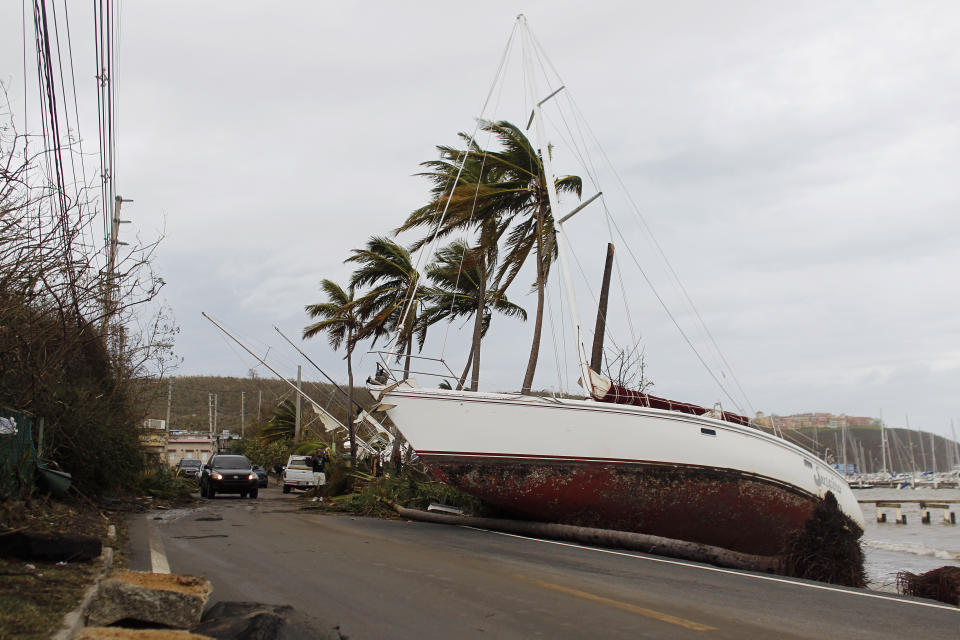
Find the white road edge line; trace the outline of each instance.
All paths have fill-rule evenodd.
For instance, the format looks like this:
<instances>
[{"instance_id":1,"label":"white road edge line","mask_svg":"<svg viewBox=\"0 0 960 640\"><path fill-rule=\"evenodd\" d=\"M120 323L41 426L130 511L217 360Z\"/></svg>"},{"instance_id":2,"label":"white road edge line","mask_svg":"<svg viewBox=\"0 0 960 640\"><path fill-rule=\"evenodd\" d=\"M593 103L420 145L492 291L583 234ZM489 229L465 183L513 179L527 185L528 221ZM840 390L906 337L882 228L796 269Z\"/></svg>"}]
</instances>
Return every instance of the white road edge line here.
<instances>
[{"instance_id":1,"label":"white road edge line","mask_svg":"<svg viewBox=\"0 0 960 640\"><path fill-rule=\"evenodd\" d=\"M148 521L149 535L149 542L151 565L152 572L156 573L169 574L170 570L164 547L156 527L152 525Z\"/></svg>"},{"instance_id":2,"label":"white road edge line","mask_svg":"<svg viewBox=\"0 0 960 640\"><path fill-rule=\"evenodd\" d=\"M763 581L776 582L814 589L841 593L849 595L877 599L906 604L952 611L960 613L960 608L953 606L917 601L875 593L867 593L829 586L791 580L786 578L761 575L674 560L638 555L631 553L617 551L525 536L464 525L460 525L466 528L477 530L504 536L608 554L633 558L652 562L689 567L706 571L740 576Z\"/></svg>"}]
</instances>

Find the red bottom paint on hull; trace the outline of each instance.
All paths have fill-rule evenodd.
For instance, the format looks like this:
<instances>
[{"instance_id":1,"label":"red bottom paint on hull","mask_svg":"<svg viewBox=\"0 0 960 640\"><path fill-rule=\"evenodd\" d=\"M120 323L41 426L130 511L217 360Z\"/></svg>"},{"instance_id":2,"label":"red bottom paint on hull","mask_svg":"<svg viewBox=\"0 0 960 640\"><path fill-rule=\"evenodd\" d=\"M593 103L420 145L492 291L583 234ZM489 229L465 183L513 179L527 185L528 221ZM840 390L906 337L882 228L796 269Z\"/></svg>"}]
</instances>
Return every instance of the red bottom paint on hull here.
<instances>
[{"instance_id":1,"label":"red bottom paint on hull","mask_svg":"<svg viewBox=\"0 0 960 640\"><path fill-rule=\"evenodd\" d=\"M790 535L802 529L813 512L816 498L793 487L767 479L731 470L634 462L616 462L494 459L421 454L433 474L440 480L478 497L508 515L521 519L636 532L706 544L757 555L781 554Z\"/></svg>"}]
</instances>

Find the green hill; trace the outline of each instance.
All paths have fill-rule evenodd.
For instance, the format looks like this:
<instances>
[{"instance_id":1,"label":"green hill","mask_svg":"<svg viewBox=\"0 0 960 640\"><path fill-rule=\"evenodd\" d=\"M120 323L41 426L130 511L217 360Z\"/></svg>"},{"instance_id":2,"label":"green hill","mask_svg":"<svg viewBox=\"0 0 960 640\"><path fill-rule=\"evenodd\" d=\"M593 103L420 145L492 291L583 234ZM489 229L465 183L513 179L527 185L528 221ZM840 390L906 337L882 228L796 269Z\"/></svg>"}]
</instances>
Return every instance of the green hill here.
<instances>
[{"instance_id":1,"label":"green hill","mask_svg":"<svg viewBox=\"0 0 960 640\"><path fill-rule=\"evenodd\" d=\"M155 419L167 419L168 396L170 403L170 419L169 430L208 430L210 426L210 410L211 394L215 394L217 431L228 430L232 432L254 432L267 421L282 400L293 400L296 394L287 384L277 379L206 376L180 376L161 380L149 379L140 381L145 417ZM304 392L342 422L346 420L346 400L331 384L305 380L301 384ZM356 387L355 400L368 407L372 400L364 387ZM312 413L305 408L305 416L312 417ZM241 429L241 415L244 423Z\"/></svg>"},{"instance_id":2,"label":"green hill","mask_svg":"<svg viewBox=\"0 0 960 640\"><path fill-rule=\"evenodd\" d=\"M927 432L898 428L886 428L886 436L888 445L887 470L895 473L919 471L948 471L957 463L955 446L952 440ZM864 427L848 427L846 454L848 464L857 464L861 472L870 473L882 471L881 444L881 430L879 426ZM783 430L785 438L826 458L828 449L833 461L840 464L843 460L842 430L837 428Z\"/></svg>"}]
</instances>

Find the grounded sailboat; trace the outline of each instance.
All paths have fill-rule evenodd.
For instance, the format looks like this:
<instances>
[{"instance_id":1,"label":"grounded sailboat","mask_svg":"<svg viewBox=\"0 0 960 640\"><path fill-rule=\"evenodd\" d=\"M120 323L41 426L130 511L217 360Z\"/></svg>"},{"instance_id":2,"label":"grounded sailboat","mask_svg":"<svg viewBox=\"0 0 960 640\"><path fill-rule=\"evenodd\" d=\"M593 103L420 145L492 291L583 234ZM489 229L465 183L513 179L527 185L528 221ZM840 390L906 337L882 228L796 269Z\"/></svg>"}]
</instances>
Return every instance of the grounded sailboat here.
<instances>
[{"instance_id":1,"label":"grounded sailboat","mask_svg":"<svg viewBox=\"0 0 960 640\"><path fill-rule=\"evenodd\" d=\"M381 400L389 416L436 476L513 516L533 520L638 532L717 546L758 555L780 554L789 536L805 526L818 500L832 490L842 510L863 528L864 523L857 501L844 480L820 459L792 443L747 426L706 416L649 407L584 400L420 388L411 379L384 390Z\"/></svg>"},{"instance_id":2,"label":"grounded sailboat","mask_svg":"<svg viewBox=\"0 0 960 640\"><path fill-rule=\"evenodd\" d=\"M750 554L775 555L782 553L790 536L802 529L828 491L834 494L842 511L863 529L861 509L844 479L815 455L785 440L752 427L744 416L663 399L616 385L587 364L566 255L567 240L562 223L585 205L561 218L553 180L546 181L551 210L556 212L556 242L573 329L576 335L581 385L588 391L585 399L423 388L412 378L397 380L388 369L393 352L384 360L388 377L369 381L372 394L436 477L476 496L505 513L523 519L643 533L716 546ZM547 149L540 107L560 90L535 103L531 120L536 120L540 151ZM550 153L541 153L544 175L552 176Z\"/></svg>"}]
</instances>

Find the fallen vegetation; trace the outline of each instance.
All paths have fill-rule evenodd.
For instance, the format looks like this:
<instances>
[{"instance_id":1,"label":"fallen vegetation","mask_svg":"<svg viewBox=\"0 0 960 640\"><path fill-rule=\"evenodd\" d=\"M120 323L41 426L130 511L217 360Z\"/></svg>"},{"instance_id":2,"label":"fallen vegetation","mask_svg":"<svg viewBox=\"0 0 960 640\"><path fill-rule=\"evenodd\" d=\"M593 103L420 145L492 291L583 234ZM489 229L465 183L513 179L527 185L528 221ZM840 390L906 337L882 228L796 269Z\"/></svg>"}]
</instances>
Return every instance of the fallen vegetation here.
<instances>
[{"instance_id":1,"label":"fallen vegetation","mask_svg":"<svg viewBox=\"0 0 960 640\"><path fill-rule=\"evenodd\" d=\"M830 491L824 497L815 508L814 513L802 531L793 536L789 543L788 550L784 557L780 573L789 576L854 587L866 587L866 581L863 553L859 541L862 534L860 527L841 511L835 497Z\"/></svg>"},{"instance_id":2,"label":"fallen vegetation","mask_svg":"<svg viewBox=\"0 0 960 640\"><path fill-rule=\"evenodd\" d=\"M954 566L945 566L920 574L916 574L904 571L897 573L897 588L900 593L911 596L933 599L960 607L960 567Z\"/></svg>"},{"instance_id":3,"label":"fallen vegetation","mask_svg":"<svg viewBox=\"0 0 960 640\"><path fill-rule=\"evenodd\" d=\"M391 504L398 504L405 507L425 509L433 502L460 508L466 512L481 515L494 515L492 509L475 497L451 486L432 479L428 474L412 465L406 466L401 474L390 473L377 477L358 469L351 469L345 464L339 461L327 470L328 484L314 492L308 492L309 497L322 497L323 501L309 502L304 509L344 513L376 517L398 517Z\"/></svg>"}]
</instances>

